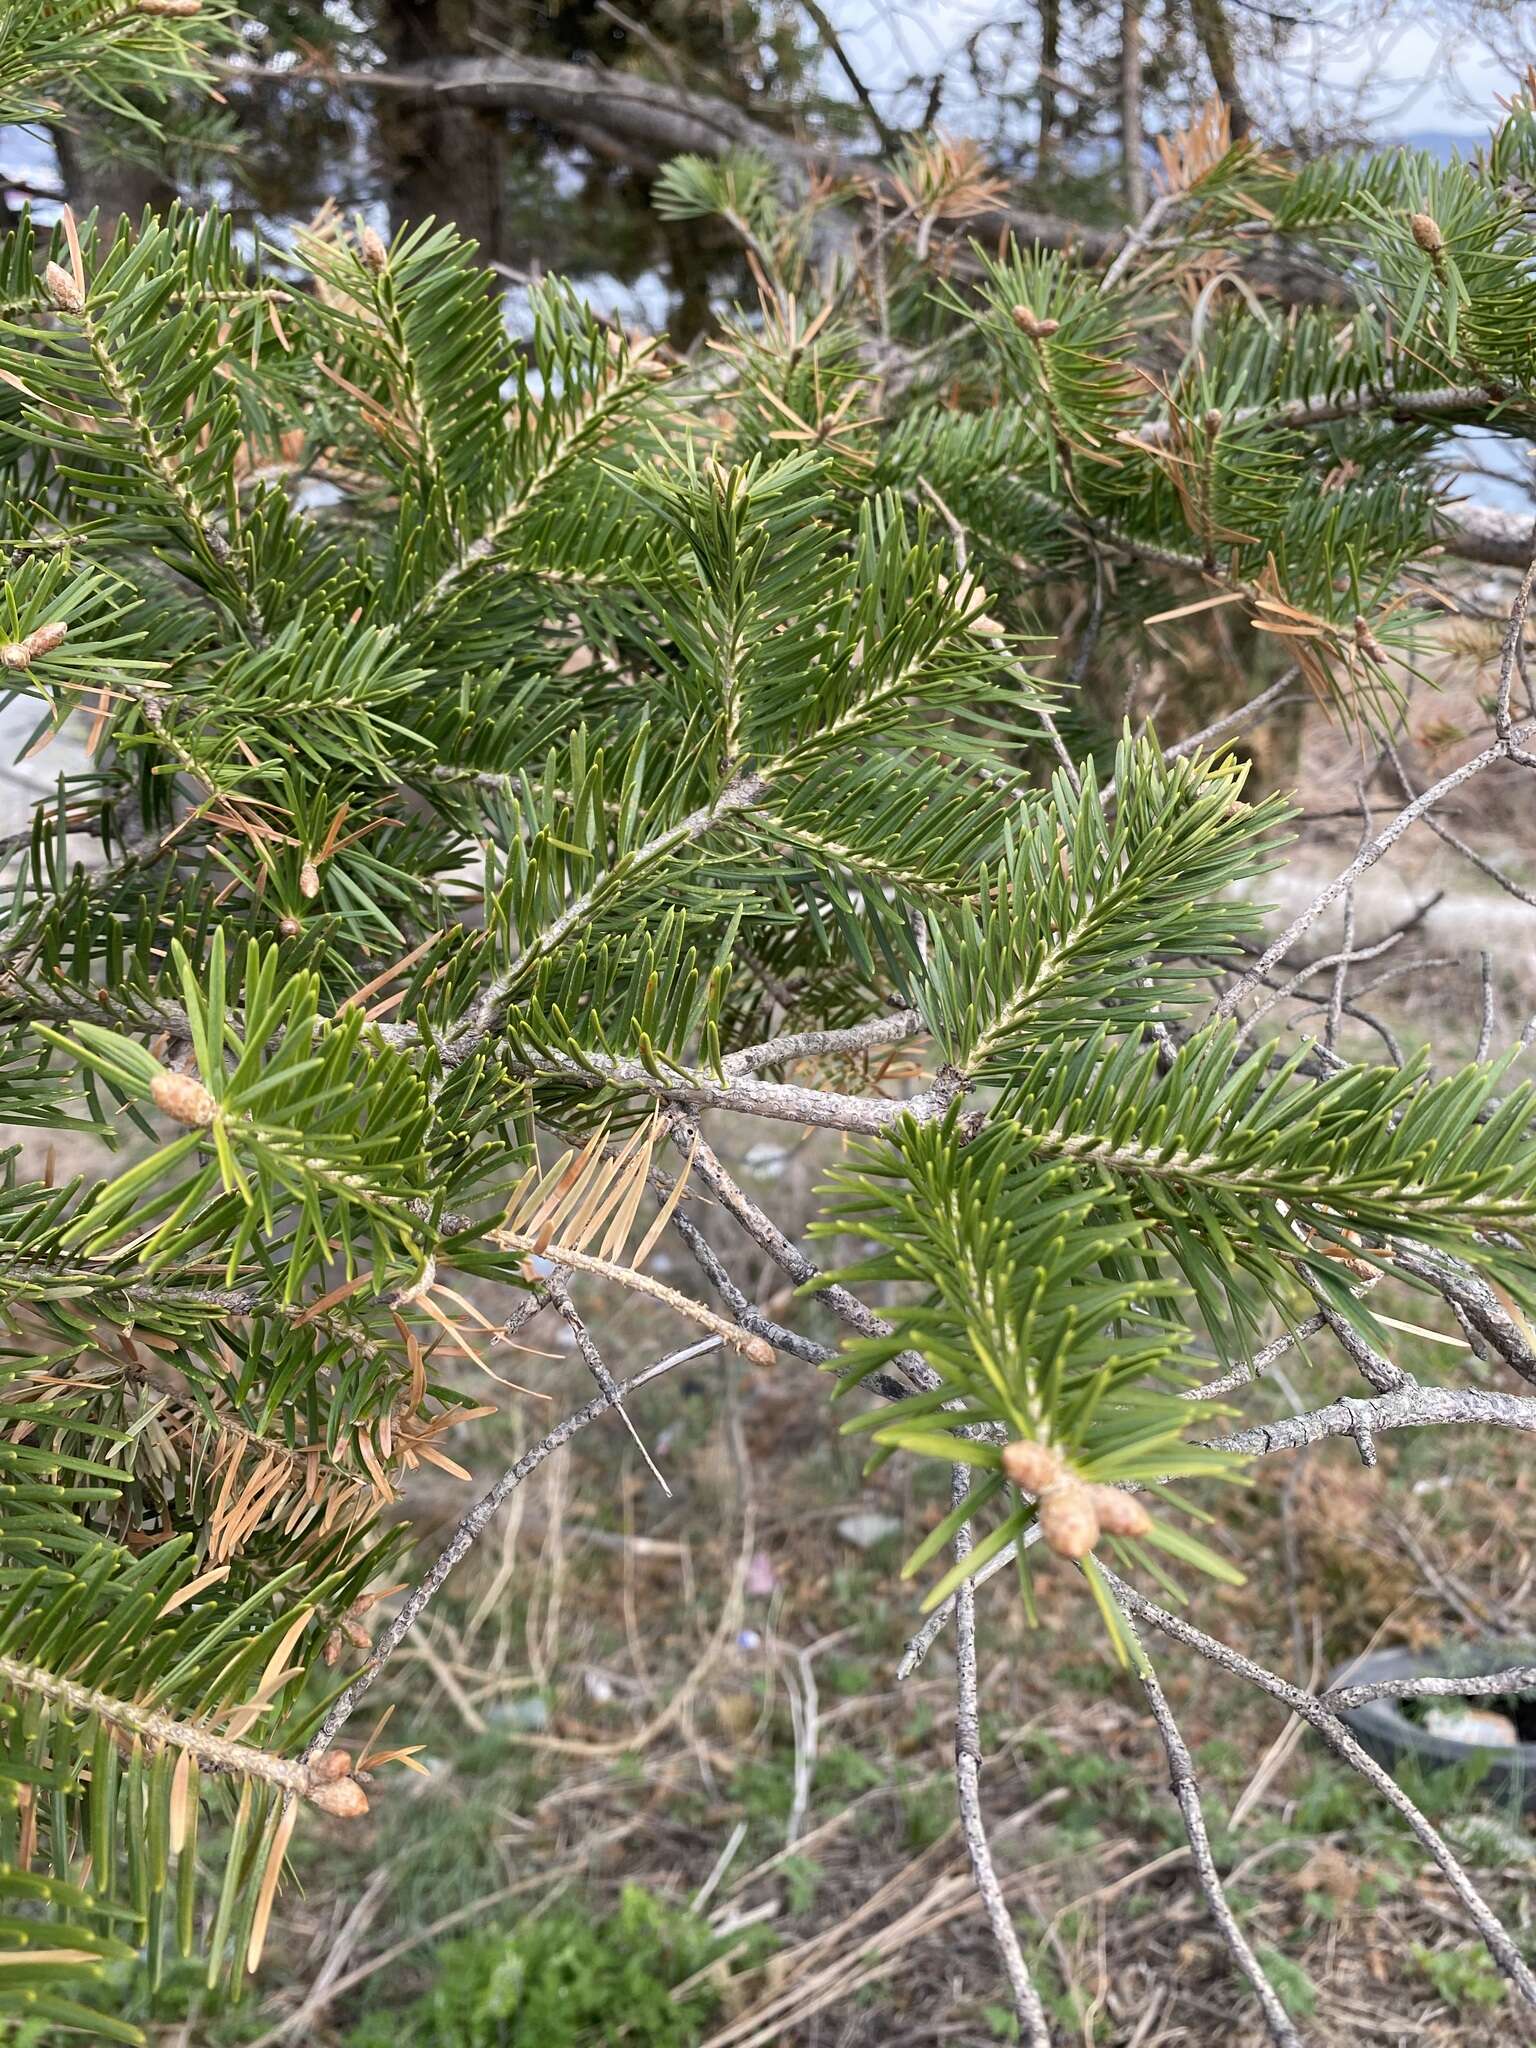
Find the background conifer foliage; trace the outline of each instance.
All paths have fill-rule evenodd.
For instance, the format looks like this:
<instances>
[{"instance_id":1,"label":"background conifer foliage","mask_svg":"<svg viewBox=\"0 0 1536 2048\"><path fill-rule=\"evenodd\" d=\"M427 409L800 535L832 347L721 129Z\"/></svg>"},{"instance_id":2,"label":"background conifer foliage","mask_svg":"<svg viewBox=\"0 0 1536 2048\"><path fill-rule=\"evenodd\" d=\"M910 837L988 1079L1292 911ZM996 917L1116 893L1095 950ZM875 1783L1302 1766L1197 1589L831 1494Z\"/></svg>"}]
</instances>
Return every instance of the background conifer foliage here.
<instances>
[{"instance_id":1,"label":"background conifer foliage","mask_svg":"<svg viewBox=\"0 0 1536 2048\"><path fill-rule=\"evenodd\" d=\"M914 1552L914 1664L947 1628L957 1669L956 1783L966 1841L1027 2043L1050 2035L981 1827L977 1671L992 1602L1042 1602L1057 1575L1083 1572L1164 1742L1198 1882L1273 2040L1301 2039L1224 1895L1191 1766L1157 1673L1166 1638L1287 1704L1415 1831L1526 2009L1536 1978L1443 1835L1351 1737L1337 1710L1178 1618L1183 1584L1274 1569L1211 1539L1249 1461L1344 1435L1368 1464L1391 1429L1536 1426L1536 1143L1518 1046L1455 1066L1335 1050L1345 973L1326 1034L1277 1034L1292 948L1447 793L1536 768L1521 581L1485 734L1273 939L1257 902L1286 849L1286 801L1251 795L1230 741L1286 691L1324 698L1347 748L1391 743L1457 554L1526 565L1530 537L1447 504L1433 458L1469 422L1518 442L1536 421L1536 111L1513 102L1481 159L1270 160L1214 107L1174 145L1145 218L1101 251L965 239L999 194L973 153L909 142L875 175L808 178L747 149L672 162L658 200L670 219L721 218L746 246L760 297L704 352L626 336L547 283L526 345L510 338L466 242L428 221L394 238L330 215L285 250L255 254L216 212L19 228L0 252L0 666L35 714L34 747L73 720L90 751L8 848L0 945L0 1110L93 1163L65 1178L35 1139L16 1147L0 1199L0 2011L111 2040L140 2036L89 2001L106 1963L194 1954L229 1988L257 1968L294 1829L388 1804L413 1753L359 1709L411 1626L515 1486L586 1426L645 1428L642 1381L700 1349L822 1365L842 1423L882 1458L940 1460L954 1507ZM204 72L219 21L195 0L54 0L0 24L0 119L49 117L61 82L126 116ZM1068 593L1104 644L1223 609L1262 682L1194 744L1136 731L1095 760L1044 620ZM485 1413L454 1363L552 1305L573 1329L595 1387L471 1509L435 1563L381 1515ZM770 1219L735 1182L710 1139L725 1113L846 1134L815 1218ZM1475 1342L1454 1385L1411 1380L1372 1293L1381 1275L1444 1298ZM588 1337L569 1289L640 1292L674 1314L684 1350L617 1382ZM747 1299L710 1240L723 1215L848 1327L835 1354ZM1244 1421L1244 1391L1292 1345L1316 1338L1315 1404L1276 1424ZM676 1230L698 1262L692 1292L657 1277L652 1250ZM823 1271L785 1229L861 1247ZM1306 287L1286 301L1250 278L1278 255Z\"/></svg>"}]
</instances>

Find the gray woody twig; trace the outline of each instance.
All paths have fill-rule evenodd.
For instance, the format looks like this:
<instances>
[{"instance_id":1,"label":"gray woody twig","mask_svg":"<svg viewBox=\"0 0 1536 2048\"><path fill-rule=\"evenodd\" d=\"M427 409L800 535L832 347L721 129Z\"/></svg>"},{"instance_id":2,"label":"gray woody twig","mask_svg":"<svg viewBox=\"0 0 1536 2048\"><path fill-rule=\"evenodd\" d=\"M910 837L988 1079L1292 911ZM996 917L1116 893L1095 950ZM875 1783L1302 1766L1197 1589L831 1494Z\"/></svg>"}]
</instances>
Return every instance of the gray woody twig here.
<instances>
[{"instance_id":1,"label":"gray woody twig","mask_svg":"<svg viewBox=\"0 0 1536 2048\"><path fill-rule=\"evenodd\" d=\"M671 1490L623 1404L621 1394L568 1292L564 1271L554 1275L549 1284L549 1296L558 1313L571 1331L583 1360L594 1381L616 1409L647 1467L666 1498L672 1498Z\"/></svg>"},{"instance_id":2,"label":"gray woody twig","mask_svg":"<svg viewBox=\"0 0 1536 2048\"><path fill-rule=\"evenodd\" d=\"M717 1339L709 1339L668 1355L572 1412L542 1439L527 1450L463 1516L436 1560L380 1635L366 1663L330 1707L320 1727L303 1752L300 1763L308 1764L327 1750L405 1636L508 1496L553 1453L633 1391L673 1368L716 1347Z\"/></svg>"},{"instance_id":3,"label":"gray woody twig","mask_svg":"<svg viewBox=\"0 0 1536 2048\"><path fill-rule=\"evenodd\" d=\"M1331 1709L1351 1709L1381 1698L1468 1697L1513 1694L1536 1690L1536 1665L1515 1665L1489 1673L1432 1675L1375 1681L1358 1685L1341 1685L1328 1690L1320 1696Z\"/></svg>"},{"instance_id":4,"label":"gray woody twig","mask_svg":"<svg viewBox=\"0 0 1536 2048\"><path fill-rule=\"evenodd\" d=\"M981 1756L976 1648L974 1584L967 1579L957 1593L955 1758L960 1818L975 1882L1009 1982L1022 2041L1030 2048L1049 2048L1050 2034L1039 1995L1033 1983L995 1869L985 1831L979 1789ZM954 1467L952 1491L955 1506L964 1500L968 1486L966 1467ZM957 1560L964 1559L972 1548L968 1523L956 1533L954 1548Z\"/></svg>"},{"instance_id":5,"label":"gray woody twig","mask_svg":"<svg viewBox=\"0 0 1536 2048\"><path fill-rule=\"evenodd\" d=\"M1139 1675L1168 1760L1171 1787L1180 1809L1197 1879L1221 1938L1258 1999L1271 2038L1282 2048L1303 2048L1302 2039L1290 2020L1281 2001L1235 1917L1216 1868L1191 1755L1136 1630L1130 1629L1140 1657Z\"/></svg>"},{"instance_id":6,"label":"gray woody twig","mask_svg":"<svg viewBox=\"0 0 1536 2048\"><path fill-rule=\"evenodd\" d=\"M1402 810L1358 852L1353 861L1327 884L1245 973L1226 990L1214 1007L1215 1017L1231 1017L1244 998L1255 989L1326 910L1368 869L1376 864L1408 830L1446 796L1498 760L1518 758L1520 742L1531 736L1536 726L1512 727L1508 739L1501 738L1429 787Z\"/></svg>"},{"instance_id":7,"label":"gray woody twig","mask_svg":"<svg viewBox=\"0 0 1536 2048\"><path fill-rule=\"evenodd\" d=\"M888 1337L893 1326L837 1282L821 1284L821 1270L782 1232L731 1176L692 1120L674 1107L665 1116L673 1141L692 1161L695 1174L750 1237L799 1288L814 1287L814 1296L839 1320L862 1336ZM918 1354L907 1351L892 1361L921 1390L931 1390L939 1384L938 1377Z\"/></svg>"},{"instance_id":8,"label":"gray woody twig","mask_svg":"<svg viewBox=\"0 0 1536 2048\"><path fill-rule=\"evenodd\" d=\"M1269 1694L1314 1728L1334 1752L1393 1805L1450 1884L1476 1926L1495 1963L1526 2004L1536 2009L1536 1977L1444 1838L1392 1776L1364 1750L1330 1706L1146 1599L1101 1563L1101 1575L1127 1610L1179 1643Z\"/></svg>"}]
</instances>

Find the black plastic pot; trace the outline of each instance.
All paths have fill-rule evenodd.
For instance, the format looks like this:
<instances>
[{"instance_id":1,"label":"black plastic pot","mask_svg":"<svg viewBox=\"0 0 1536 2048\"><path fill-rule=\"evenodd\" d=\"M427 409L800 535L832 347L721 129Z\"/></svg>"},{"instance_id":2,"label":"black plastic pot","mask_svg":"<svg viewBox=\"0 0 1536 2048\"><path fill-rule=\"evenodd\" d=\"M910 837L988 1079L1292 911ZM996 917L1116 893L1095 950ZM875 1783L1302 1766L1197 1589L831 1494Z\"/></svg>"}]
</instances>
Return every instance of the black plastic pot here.
<instances>
[{"instance_id":1,"label":"black plastic pot","mask_svg":"<svg viewBox=\"0 0 1536 2048\"><path fill-rule=\"evenodd\" d=\"M1536 1740L1522 1740L1513 1746L1486 1747L1431 1732L1405 1712L1403 1701L1386 1697L1340 1711L1365 1750L1389 1769L1410 1756L1427 1769L1481 1763L1486 1767L1476 1787L1479 1799L1536 1812ZM1492 1643L1478 1646L1453 1646L1439 1652L1396 1649L1369 1654L1337 1670L1329 1688L1441 1675L1471 1677L1523 1663L1536 1663L1536 1646ZM1467 1702L1473 1709L1507 1711L1502 1700L1474 1696ZM1455 1707L1458 1698L1434 1696L1415 1702L1420 1708ZM1520 1719L1536 1731L1536 1711L1528 1707Z\"/></svg>"}]
</instances>

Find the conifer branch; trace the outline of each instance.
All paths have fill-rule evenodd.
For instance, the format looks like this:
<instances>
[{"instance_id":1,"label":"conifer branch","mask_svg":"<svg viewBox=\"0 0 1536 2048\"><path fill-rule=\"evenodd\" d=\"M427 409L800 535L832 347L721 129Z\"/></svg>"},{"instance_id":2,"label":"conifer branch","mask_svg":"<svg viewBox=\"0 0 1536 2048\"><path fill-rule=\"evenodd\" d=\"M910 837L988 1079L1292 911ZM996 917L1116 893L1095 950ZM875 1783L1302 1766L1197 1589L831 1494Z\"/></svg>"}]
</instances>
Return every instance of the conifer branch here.
<instances>
[{"instance_id":1,"label":"conifer branch","mask_svg":"<svg viewBox=\"0 0 1536 2048\"><path fill-rule=\"evenodd\" d=\"M514 1061L524 1072L640 1092L662 1100L676 1100L695 1108L722 1109L770 1120L876 1136L908 1118L921 1122L940 1118L969 1085L963 1075L947 1068L921 1093L901 1098L862 1097L796 1084L761 1081L749 1072L721 1081L692 1070L656 1071L641 1061L596 1053L558 1054L550 1050L536 1064Z\"/></svg>"},{"instance_id":2,"label":"conifer branch","mask_svg":"<svg viewBox=\"0 0 1536 2048\"><path fill-rule=\"evenodd\" d=\"M901 1043L923 1032L923 1021L918 1011L909 1009L871 1018L860 1024L843 1028L789 1033L725 1055L720 1067L727 1080L760 1072L764 1067L832 1056L845 1056Z\"/></svg>"},{"instance_id":3,"label":"conifer branch","mask_svg":"<svg viewBox=\"0 0 1536 2048\"><path fill-rule=\"evenodd\" d=\"M1495 1289L1465 1262L1405 1238L1391 1240L1391 1264L1432 1288L1448 1302L1472 1340L1503 1360L1522 1378L1536 1385L1536 1351L1521 1324L1500 1299Z\"/></svg>"},{"instance_id":4,"label":"conifer branch","mask_svg":"<svg viewBox=\"0 0 1536 2048\"><path fill-rule=\"evenodd\" d=\"M1409 1384L1366 1400L1345 1396L1327 1406L1207 1439L1211 1448L1247 1456L1264 1456L1298 1449L1334 1437L1358 1438L1402 1428L1479 1426L1524 1431L1536 1430L1536 1397L1512 1395L1466 1387L1440 1387Z\"/></svg>"},{"instance_id":5,"label":"conifer branch","mask_svg":"<svg viewBox=\"0 0 1536 2048\"><path fill-rule=\"evenodd\" d=\"M286 1794L331 1808L339 1806L336 1788L346 1774L314 1771L303 1760L290 1760L135 1702L119 1699L42 1667L0 1652L0 1681L20 1696L43 1701L77 1715L93 1717L152 1746L167 1746L191 1755L202 1770L258 1780Z\"/></svg>"},{"instance_id":6,"label":"conifer branch","mask_svg":"<svg viewBox=\"0 0 1536 2048\"><path fill-rule=\"evenodd\" d=\"M615 863L602 879L574 900L547 928L529 940L513 970L492 982L482 994L471 1014L440 1048L444 1065L450 1069L459 1066L481 1045L492 1030L507 998L530 970L590 924L596 914L631 884L663 865L676 852L699 841L725 821L756 808L769 787L764 777L750 774L731 782L712 803L700 807ZM417 1034L410 1028L388 1028L380 1034L390 1043L404 1045L416 1042Z\"/></svg>"},{"instance_id":7,"label":"conifer branch","mask_svg":"<svg viewBox=\"0 0 1536 2048\"><path fill-rule=\"evenodd\" d=\"M977 1591L1008 1564L1021 1582L1083 1562L1110 1642L1171 1620L1101 1565L1235 1577L1240 1546L1185 1526L1244 1459L1417 1427L1536 1430L1536 1392L1417 1384L1392 1357L1370 1289L1390 1275L1425 1289L1474 1354L1533 1383L1536 1096L1502 1079L1492 960L1484 953L1473 1061L1436 1079L1367 1000L1418 920L1357 940L1355 885L1422 818L1520 903L1531 894L1436 813L1497 762L1536 766L1515 706L1533 585L1530 520L1445 502L1443 463L1463 422L1528 433L1536 241L1504 197L1536 135L1521 97L1481 162L1269 162L1211 110L1169 149L1169 191L1129 233L1034 236L971 150L915 137L865 184L833 138L788 138L723 102L587 69L475 61L433 88L692 153L656 181L669 220L724 219L764 264L765 318L731 321L719 368L626 340L559 283L531 285L532 333L513 346L465 242L446 226L344 236L325 223L285 256L314 278L269 291L218 215L152 217L105 249L66 221L44 252L25 228L5 246L0 380L19 395L0 666L55 731L72 705L91 717L90 768L6 845L0 1088L11 1120L106 1146L131 1119L141 1136L111 1179L55 1181L21 1153L0 1198L12 1383L0 1445L6 1607L0 1683L48 1727L54 1791L30 1805L24 1860L74 1883L89 1848L93 1909L167 1921L130 1824L187 1821L191 1765L243 1778L219 1900L201 1911L205 1860L175 1849L182 1924L209 1928L213 1978L259 1951L298 1801L358 1813L367 1799L335 1736L511 1490L587 1426L684 1359L722 1348L824 1368L849 1433L952 1472L952 1507L907 1563L937 1574L902 1670L957 1616L956 1792L973 1873L1028 2041L1048 2034L983 1825ZM1248 886L1280 861L1283 800L1250 801L1230 743L1305 686L1393 752L1426 638L1457 590L1451 550L1516 568L1487 749L1406 802L1272 943ZM526 1296L500 1332L557 1309L598 1388L472 1506L294 1760L242 1739L267 1690L295 1699L379 1582L392 1540L364 1514L465 1410L423 1339L449 1268ZM1220 628L1234 680L1197 735L1081 760L1020 649L1039 597L1072 639L1066 680L1096 719L1151 648ZM115 42L85 0L19 13L0 100L77 49L104 64L103 107L186 77L186 0L142 0ZM846 1135L813 1217L768 1213L700 1122L720 1111ZM1145 1680L1201 1889L1281 2048L1295 2030L1225 1900L1187 1748L1154 1673ZM567 1289L576 1272L685 1317L701 1338L621 1385ZM172 1546L115 1549L125 1486L205 1424L219 1434L178 1497ZM1261 1423L1211 1407L1320 1335L1352 1392ZM706 1202L842 1328L840 1351L758 1306L710 1237ZM1527 1998L1531 1976L1428 1821L1396 1801ZM1256 1021L1293 998L1326 1019L1318 1045L1243 1047ZM643 1270L670 1225L719 1301L709 1308ZM1283 260L1308 307L1269 323L1246 274ZM95 825L129 855L86 874L71 865ZM1296 668L1265 687L1257 634L1288 639ZM1283 965L1340 901L1343 944ZM1333 1705L1301 1693L1286 1701L1339 1746ZM997 254L932 254L947 223ZM675 1179L654 1164L663 1131L690 1163ZM1351 1059L1354 1019L1387 1049ZM301 492L317 461L342 496Z\"/></svg>"},{"instance_id":8,"label":"conifer branch","mask_svg":"<svg viewBox=\"0 0 1536 2048\"><path fill-rule=\"evenodd\" d=\"M1519 410L1523 405L1536 407L1536 394L1507 394L1493 398L1482 384L1421 388L1396 383L1385 388L1363 387L1353 391L1329 392L1237 408L1224 418L1223 425L1230 432L1255 424L1296 430L1353 419L1377 411L1413 418L1437 418L1471 413L1479 417L1497 416L1507 409ZM1131 445L1144 448L1168 447L1178 430L1172 417L1149 422L1125 437Z\"/></svg>"},{"instance_id":9,"label":"conifer branch","mask_svg":"<svg viewBox=\"0 0 1536 2048\"><path fill-rule=\"evenodd\" d=\"M1369 1442L1378 1433L1399 1428L1483 1426L1536 1431L1536 1398L1512 1396L1465 1388L1449 1389L1414 1385L1371 1400L1343 1397L1325 1407L1204 1440L1206 1449L1254 1458L1297 1449L1332 1438L1343 1437ZM895 1674L899 1681L911 1677L955 1612L954 1596L939 1604L906 1644ZM1013 1564L1017 1548L1011 1543L991 1556L976 1577L977 1589ZM1324 1318L1309 1319L1311 1335L1324 1326ZM1225 1392L1235 1381L1216 1381L1214 1390ZM1300 1331L1284 1342L1298 1341ZM1245 1378L1256 1376L1249 1366Z\"/></svg>"},{"instance_id":10,"label":"conifer branch","mask_svg":"<svg viewBox=\"0 0 1536 2048\"><path fill-rule=\"evenodd\" d=\"M496 556L506 538L527 519L547 491L577 457L594 447L610 422L622 422L636 394L653 389L659 366L656 360L657 340L642 340L628 351L621 373L577 407L564 424L536 468L518 481L518 486L471 541L458 547L453 561L443 570L420 603L421 616L430 619L452 602L460 587ZM585 581L580 570L555 572Z\"/></svg>"},{"instance_id":11,"label":"conifer branch","mask_svg":"<svg viewBox=\"0 0 1536 2048\"><path fill-rule=\"evenodd\" d=\"M104 388L133 432L146 472L156 481L189 539L219 576L221 590L243 612L251 635L259 642L266 634L259 606L248 580L236 565L235 553L215 519L207 512L186 479L183 467L154 426L149 395L132 380L115 358L108 338L93 313L91 297L87 292L77 310L82 332ZM159 708L151 691L140 694L148 716Z\"/></svg>"},{"instance_id":12,"label":"conifer branch","mask_svg":"<svg viewBox=\"0 0 1536 2048\"><path fill-rule=\"evenodd\" d=\"M894 1326L836 1281L827 1282L813 1261L792 1242L730 1175L695 1123L674 1106L667 1111L667 1126L675 1144L692 1163L692 1170L745 1232L802 1291L808 1291L850 1329L864 1337L885 1338L893 1334ZM930 1390L940 1382L916 1351L901 1352L891 1361L913 1386Z\"/></svg>"}]
</instances>

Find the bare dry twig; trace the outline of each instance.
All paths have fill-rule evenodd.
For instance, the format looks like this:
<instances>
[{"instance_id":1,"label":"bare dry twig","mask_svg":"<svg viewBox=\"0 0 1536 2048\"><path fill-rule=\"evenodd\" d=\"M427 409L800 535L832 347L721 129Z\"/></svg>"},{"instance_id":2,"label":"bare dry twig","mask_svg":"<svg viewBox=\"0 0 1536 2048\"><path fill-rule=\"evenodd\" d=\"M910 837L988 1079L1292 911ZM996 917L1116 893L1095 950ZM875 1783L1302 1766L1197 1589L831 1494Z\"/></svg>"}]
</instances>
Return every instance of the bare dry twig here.
<instances>
[{"instance_id":1,"label":"bare dry twig","mask_svg":"<svg viewBox=\"0 0 1536 2048\"><path fill-rule=\"evenodd\" d=\"M1430 1675L1332 1687L1320 1696L1326 1705L1341 1710L1356 1707L1377 1699L1396 1699L1434 1697L1482 1697L1536 1691L1536 1665L1522 1664L1484 1673Z\"/></svg>"},{"instance_id":2,"label":"bare dry twig","mask_svg":"<svg viewBox=\"0 0 1536 2048\"><path fill-rule=\"evenodd\" d=\"M1257 961L1220 996L1211 1013L1217 1017L1232 1017L1241 1003L1357 878L1377 863L1419 819L1454 791L1498 761L1518 759L1522 742L1536 734L1535 724L1511 728L1509 738L1500 738L1436 782L1401 810L1310 903L1263 952Z\"/></svg>"},{"instance_id":3,"label":"bare dry twig","mask_svg":"<svg viewBox=\"0 0 1536 2048\"><path fill-rule=\"evenodd\" d=\"M1032 2048L1049 2048L1050 2034L1041 2000L1031 1977L993 1863L980 1802L979 1777L981 1760L976 1649L974 1585L967 1579L957 1593L955 1767L960 1816L976 1886L1008 1980L1022 2040ZM966 1467L955 1467L951 1495L957 1507L968 1492ZM963 1524L953 1542L957 1560L967 1557L971 1548L969 1524Z\"/></svg>"},{"instance_id":4,"label":"bare dry twig","mask_svg":"<svg viewBox=\"0 0 1536 2048\"><path fill-rule=\"evenodd\" d=\"M1447 1880L1476 1927L1497 1967L1526 2004L1536 2010L1536 1979L1512 1939L1441 1834L1393 1777L1366 1753L1331 1706L1143 1597L1103 1564L1100 1571L1124 1609L1225 1670L1260 1688L1308 1723L1346 1764L1364 1778L1396 1809Z\"/></svg>"},{"instance_id":5,"label":"bare dry twig","mask_svg":"<svg viewBox=\"0 0 1536 2048\"><path fill-rule=\"evenodd\" d=\"M1139 1675L1169 1763L1171 1788L1180 1808L1198 1882L1221 1937L1236 1966L1255 1992L1271 2037L1281 2048L1302 2048L1302 2038L1291 2022L1274 1987L1237 1922L1218 1873L1211 1848L1193 1760L1152 1665L1135 1631L1131 1630L1141 1658Z\"/></svg>"},{"instance_id":6,"label":"bare dry twig","mask_svg":"<svg viewBox=\"0 0 1536 2048\"><path fill-rule=\"evenodd\" d=\"M308 1766L330 1746L394 1652L509 1495L550 1456L636 1389L653 1381L669 1369L699 1355L701 1347L696 1344L660 1360L574 1411L537 1443L530 1447L462 1517L440 1554L381 1633L366 1663L333 1703L299 1761Z\"/></svg>"}]
</instances>

